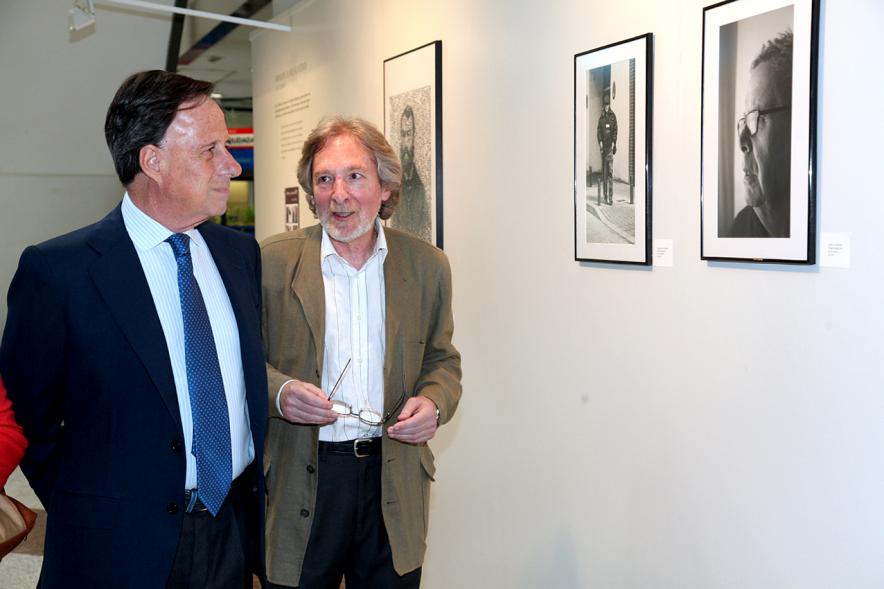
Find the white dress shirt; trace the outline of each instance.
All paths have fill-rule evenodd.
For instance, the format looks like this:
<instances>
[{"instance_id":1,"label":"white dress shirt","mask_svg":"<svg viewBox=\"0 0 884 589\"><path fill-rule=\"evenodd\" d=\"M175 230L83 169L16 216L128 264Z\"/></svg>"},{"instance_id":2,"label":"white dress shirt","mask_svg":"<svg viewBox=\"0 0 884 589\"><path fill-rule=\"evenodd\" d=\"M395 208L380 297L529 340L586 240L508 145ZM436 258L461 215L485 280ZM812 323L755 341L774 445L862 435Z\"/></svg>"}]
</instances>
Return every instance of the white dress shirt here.
<instances>
[{"instance_id":1,"label":"white dress shirt","mask_svg":"<svg viewBox=\"0 0 884 589\"><path fill-rule=\"evenodd\" d=\"M387 252L387 245L380 221L376 219L377 238L373 254L358 271L337 253L328 235L323 229L321 247L321 262L325 299L325 347L321 388L329 395L349 359L352 363L332 399L345 401L356 413L361 409L370 409L379 414L384 415L384 393L383 370L385 354L385 300L384 263ZM320 428L319 439L325 441L343 441L382 435L381 427L365 424L355 416L340 416L334 423Z\"/></svg>"},{"instance_id":2,"label":"white dress shirt","mask_svg":"<svg viewBox=\"0 0 884 589\"><path fill-rule=\"evenodd\" d=\"M185 442L187 467L185 489L198 488L195 458L192 454L193 426L186 368L183 321L178 288L178 266L170 245L165 241L173 232L142 212L125 193L122 204L122 215L126 229L135 247L151 292L163 331L171 362ZM232 457L232 478L236 478L254 460L255 450L250 430L245 393L245 385L237 323L226 289L207 245L197 230L186 231L190 239L190 249L194 274L203 297L213 333L227 401L231 435Z\"/></svg>"}]
</instances>

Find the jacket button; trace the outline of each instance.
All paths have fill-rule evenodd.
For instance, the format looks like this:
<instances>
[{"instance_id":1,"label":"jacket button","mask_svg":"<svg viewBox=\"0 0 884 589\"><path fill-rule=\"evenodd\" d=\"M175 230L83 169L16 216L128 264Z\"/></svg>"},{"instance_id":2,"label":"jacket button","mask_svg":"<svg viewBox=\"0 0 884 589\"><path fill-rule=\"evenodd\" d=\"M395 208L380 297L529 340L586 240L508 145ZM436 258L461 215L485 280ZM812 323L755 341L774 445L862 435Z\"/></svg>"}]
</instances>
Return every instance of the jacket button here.
<instances>
[{"instance_id":1,"label":"jacket button","mask_svg":"<svg viewBox=\"0 0 884 589\"><path fill-rule=\"evenodd\" d=\"M315 470L314 466L310 465L309 464L306 468L307 472L311 474L312 474L316 471Z\"/></svg>"},{"instance_id":2,"label":"jacket button","mask_svg":"<svg viewBox=\"0 0 884 589\"><path fill-rule=\"evenodd\" d=\"M178 513L179 509L178 505L175 503L169 503L166 508L166 509L168 513L173 515Z\"/></svg>"},{"instance_id":3,"label":"jacket button","mask_svg":"<svg viewBox=\"0 0 884 589\"><path fill-rule=\"evenodd\" d=\"M183 443L179 440L173 440L171 443L171 450L176 453L181 451L183 447Z\"/></svg>"},{"instance_id":4,"label":"jacket button","mask_svg":"<svg viewBox=\"0 0 884 589\"><path fill-rule=\"evenodd\" d=\"M305 518L308 517L309 517L310 513L309 510L305 509L301 509L300 511L300 515Z\"/></svg>"}]
</instances>

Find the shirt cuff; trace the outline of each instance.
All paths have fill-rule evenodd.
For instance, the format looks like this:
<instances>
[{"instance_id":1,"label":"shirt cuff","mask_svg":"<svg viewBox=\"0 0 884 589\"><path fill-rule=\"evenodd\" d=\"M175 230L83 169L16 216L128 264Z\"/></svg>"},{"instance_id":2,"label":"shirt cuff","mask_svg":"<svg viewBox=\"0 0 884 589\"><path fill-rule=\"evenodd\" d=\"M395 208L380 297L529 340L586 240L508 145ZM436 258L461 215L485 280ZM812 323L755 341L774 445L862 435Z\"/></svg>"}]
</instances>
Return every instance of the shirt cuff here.
<instances>
[{"instance_id":1,"label":"shirt cuff","mask_svg":"<svg viewBox=\"0 0 884 589\"><path fill-rule=\"evenodd\" d=\"M281 397L281 393L288 383L292 382L296 379L289 379L282 384L279 389L276 398L276 407L279 414L284 416L281 407L280 403Z\"/></svg>"}]
</instances>

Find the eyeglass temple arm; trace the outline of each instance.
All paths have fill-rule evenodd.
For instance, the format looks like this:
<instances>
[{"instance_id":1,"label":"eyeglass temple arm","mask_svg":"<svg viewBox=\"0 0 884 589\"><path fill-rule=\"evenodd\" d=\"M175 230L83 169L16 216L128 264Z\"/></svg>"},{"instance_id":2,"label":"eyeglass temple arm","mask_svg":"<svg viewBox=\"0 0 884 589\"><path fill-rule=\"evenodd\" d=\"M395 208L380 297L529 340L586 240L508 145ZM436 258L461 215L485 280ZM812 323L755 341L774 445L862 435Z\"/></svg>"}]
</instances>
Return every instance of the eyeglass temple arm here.
<instances>
[{"instance_id":1,"label":"eyeglass temple arm","mask_svg":"<svg viewBox=\"0 0 884 589\"><path fill-rule=\"evenodd\" d=\"M327 397L329 401L333 397L341 383L349 368L352 362L352 358L350 358L345 365L340 375L336 381L330 393Z\"/></svg>"}]
</instances>

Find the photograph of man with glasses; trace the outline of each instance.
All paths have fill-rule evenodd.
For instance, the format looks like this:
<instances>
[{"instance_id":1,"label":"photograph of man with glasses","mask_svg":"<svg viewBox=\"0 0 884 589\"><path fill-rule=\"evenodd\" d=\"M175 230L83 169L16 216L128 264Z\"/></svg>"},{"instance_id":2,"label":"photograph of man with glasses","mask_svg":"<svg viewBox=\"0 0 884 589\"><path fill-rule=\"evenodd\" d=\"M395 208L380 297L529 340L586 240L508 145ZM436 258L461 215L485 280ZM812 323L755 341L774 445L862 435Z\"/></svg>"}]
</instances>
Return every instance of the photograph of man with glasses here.
<instances>
[{"instance_id":1,"label":"photograph of man with glasses","mask_svg":"<svg viewBox=\"0 0 884 589\"><path fill-rule=\"evenodd\" d=\"M792 81L792 55L793 37L791 29L766 42L751 63L745 102L745 113L737 120L737 138L742 156L742 168L736 171L742 174L746 206L734 217L730 237L790 237L791 113Z\"/></svg>"},{"instance_id":2,"label":"photograph of man with glasses","mask_svg":"<svg viewBox=\"0 0 884 589\"><path fill-rule=\"evenodd\" d=\"M717 227L716 238L744 238L746 247L760 247L747 241L752 238L790 238L791 217L799 214L791 194L793 128L793 33L796 23L796 6L792 4L758 12L756 4L744 4L742 0L731 0L705 16L710 33L704 53L704 62L717 52L714 66L707 62L708 71L717 91L716 109L709 108L715 119L704 117L704 126L713 125L718 131L703 142L704 160L717 162L717 206L708 208L715 215Z\"/></svg>"}]
</instances>

